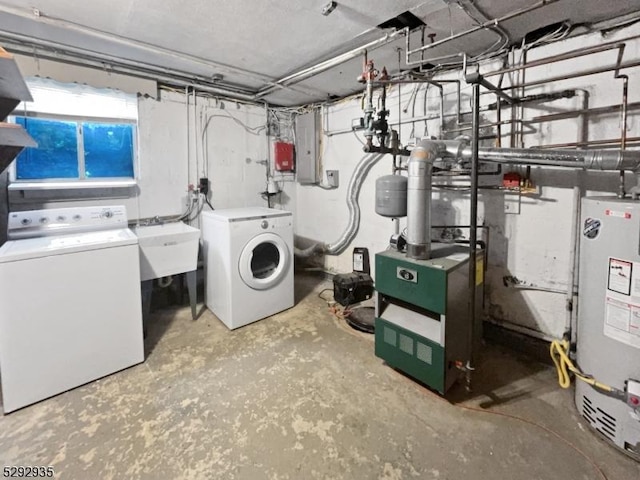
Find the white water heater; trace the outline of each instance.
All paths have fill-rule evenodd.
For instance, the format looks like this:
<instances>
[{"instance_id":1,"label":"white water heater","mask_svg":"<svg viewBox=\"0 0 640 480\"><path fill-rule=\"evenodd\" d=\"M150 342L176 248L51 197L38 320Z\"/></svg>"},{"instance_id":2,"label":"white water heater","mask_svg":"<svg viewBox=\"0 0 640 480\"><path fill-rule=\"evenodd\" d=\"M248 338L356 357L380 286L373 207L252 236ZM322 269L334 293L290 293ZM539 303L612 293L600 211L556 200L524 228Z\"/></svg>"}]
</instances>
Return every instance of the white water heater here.
<instances>
[{"instance_id":1,"label":"white water heater","mask_svg":"<svg viewBox=\"0 0 640 480\"><path fill-rule=\"evenodd\" d=\"M577 408L588 423L606 439L640 462L640 202L612 197L591 197L583 199L581 221L580 266L577 341L577 360L579 368L599 381L619 390L616 396L594 388L582 381L576 381L575 401Z\"/></svg>"}]
</instances>

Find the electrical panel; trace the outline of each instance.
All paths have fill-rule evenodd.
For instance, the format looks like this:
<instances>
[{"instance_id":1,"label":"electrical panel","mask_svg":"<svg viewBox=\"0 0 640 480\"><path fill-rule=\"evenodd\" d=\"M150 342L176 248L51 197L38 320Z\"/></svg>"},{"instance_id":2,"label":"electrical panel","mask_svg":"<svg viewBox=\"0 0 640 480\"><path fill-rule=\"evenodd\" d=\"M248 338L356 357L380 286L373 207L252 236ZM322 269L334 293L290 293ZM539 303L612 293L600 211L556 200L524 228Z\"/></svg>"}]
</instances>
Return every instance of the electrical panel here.
<instances>
[{"instance_id":1,"label":"electrical panel","mask_svg":"<svg viewBox=\"0 0 640 480\"><path fill-rule=\"evenodd\" d=\"M320 113L318 109L298 116L296 120L296 140L297 162L297 171L296 175L298 183L303 184L317 184L319 181L319 168L318 161L320 150Z\"/></svg>"}]
</instances>

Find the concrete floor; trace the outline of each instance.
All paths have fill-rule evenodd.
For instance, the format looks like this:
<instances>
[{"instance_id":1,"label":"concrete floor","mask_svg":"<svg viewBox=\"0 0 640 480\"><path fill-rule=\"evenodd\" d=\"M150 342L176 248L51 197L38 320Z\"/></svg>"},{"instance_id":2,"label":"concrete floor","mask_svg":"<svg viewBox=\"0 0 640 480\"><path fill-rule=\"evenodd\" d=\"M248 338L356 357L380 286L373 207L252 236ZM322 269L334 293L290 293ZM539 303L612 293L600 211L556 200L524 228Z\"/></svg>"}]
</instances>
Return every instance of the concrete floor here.
<instances>
[{"instance_id":1,"label":"concrete floor","mask_svg":"<svg viewBox=\"0 0 640 480\"><path fill-rule=\"evenodd\" d=\"M166 309L153 314L147 340L148 357L145 363L0 418L0 465L53 465L60 479L305 479L328 478L361 479L559 479L584 480L602 478L588 461L554 436L534 426L497 415L465 410L439 397L390 368L373 355L373 337L353 331L331 315L316 293L326 285L311 277L297 277L297 306L289 311L230 333L208 310L194 323L188 309ZM484 352L475 394L468 398L458 386L451 394L452 402L520 416L557 430L600 465L609 480L640 479L640 466L594 436L576 414L570 392L558 389L551 368L518 358L511 352L489 346Z\"/></svg>"}]
</instances>

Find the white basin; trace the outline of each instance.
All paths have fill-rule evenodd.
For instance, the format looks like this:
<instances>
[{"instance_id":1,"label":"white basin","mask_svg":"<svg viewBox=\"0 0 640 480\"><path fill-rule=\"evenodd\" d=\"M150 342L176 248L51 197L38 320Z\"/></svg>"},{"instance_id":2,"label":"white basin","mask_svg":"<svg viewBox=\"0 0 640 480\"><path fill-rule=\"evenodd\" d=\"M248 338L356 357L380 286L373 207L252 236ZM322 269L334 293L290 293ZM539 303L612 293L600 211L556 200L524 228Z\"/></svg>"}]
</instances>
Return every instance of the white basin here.
<instances>
[{"instance_id":1,"label":"white basin","mask_svg":"<svg viewBox=\"0 0 640 480\"><path fill-rule=\"evenodd\" d=\"M200 232L200 230L180 222L157 225L133 227L134 231L139 240L141 279L143 281L196 270Z\"/></svg>"}]
</instances>

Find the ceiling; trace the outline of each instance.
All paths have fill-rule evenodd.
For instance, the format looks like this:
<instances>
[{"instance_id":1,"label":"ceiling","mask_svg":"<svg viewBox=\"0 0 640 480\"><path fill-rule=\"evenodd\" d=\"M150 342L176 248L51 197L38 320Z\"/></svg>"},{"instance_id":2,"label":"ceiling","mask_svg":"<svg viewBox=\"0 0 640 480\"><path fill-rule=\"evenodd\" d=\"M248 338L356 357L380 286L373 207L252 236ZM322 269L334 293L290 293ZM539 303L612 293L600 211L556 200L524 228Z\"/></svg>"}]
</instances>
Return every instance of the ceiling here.
<instances>
[{"instance_id":1,"label":"ceiling","mask_svg":"<svg viewBox=\"0 0 640 480\"><path fill-rule=\"evenodd\" d=\"M514 11L545 3L542 7L500 22L501 32L491 29L484 29L428 50L423 59L433 64L460 60L459 52L476 55L490 48L519 42L528 32L565 20L575 25L596 23L640 11L640 0L549 0L542 2L523 0L403 0L372 2L368 0L339 0L333 12L325 16L321 13L327 0L266 0L258 1L194 0L187 2L176 0L92 0L31 0L26 8L24 0L0 0L0 41L13 51L35 51L42 56L55 51L79 58L99 60L107 67L118 65L145 69L168 79L174 78L231 91L244 98L252 98L258 92L260 100L279 105L299 105L350 94L361 89L355 81L362 69L362 56L357 56L301 81L281 81L286 77L323 61L394 34L394 29L381 29L376 26L408 11L426 23L425 34L434 33L436 41L475 27L478 23L504 16ZM391 72L407 68L404 52L406 37L397 33L368 52L378 67L386 65ZM411 37L412 48L420 43L420 34L417 30ZM430 61L444 55L453 55L446 59Z\"/></svg>"}]
</instances>

